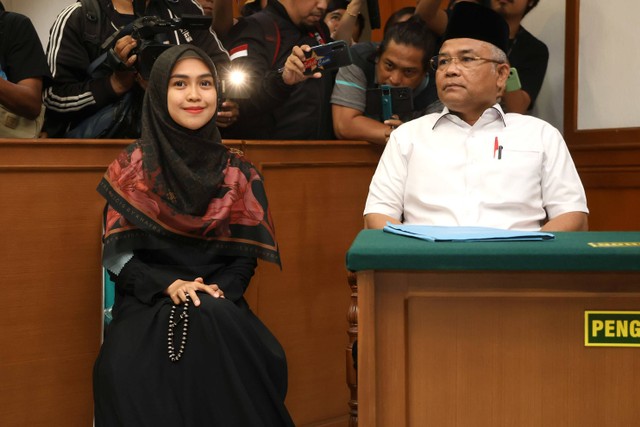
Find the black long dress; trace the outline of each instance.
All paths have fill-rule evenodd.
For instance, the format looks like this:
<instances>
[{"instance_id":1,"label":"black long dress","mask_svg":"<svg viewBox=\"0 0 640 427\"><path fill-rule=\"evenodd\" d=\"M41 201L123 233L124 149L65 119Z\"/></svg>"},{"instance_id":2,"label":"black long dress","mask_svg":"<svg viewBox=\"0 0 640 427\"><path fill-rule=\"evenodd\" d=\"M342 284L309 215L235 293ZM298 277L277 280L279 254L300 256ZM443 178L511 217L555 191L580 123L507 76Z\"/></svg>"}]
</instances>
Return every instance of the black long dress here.
<instances>
[{"instance_id":1,"label":"black long dress","mask_svg":"<svg viewBox=\"0 0 640 427\"><path fill-rule=\"evenodd\" d=\"M168 426L221 426L226 427L293 426L292 421L284 405L287 383L287 370L284 352L277 340L251 310L242 296L257 265L256 258L214 256L186 247L161 250L138 250L115 279L116 293L112 322L107 329L104 342L94 368L95 426L157 427ZM169 316L173 302L161 292L177 279L192 280L200 275L206 284L217 283L225 294L225 298L216 299L207 294L197 293L202 302L198 308L190 304L187 342L182 358L177 362L171 362L168 356L167 339Z\"/></svg>"}]
</instances>

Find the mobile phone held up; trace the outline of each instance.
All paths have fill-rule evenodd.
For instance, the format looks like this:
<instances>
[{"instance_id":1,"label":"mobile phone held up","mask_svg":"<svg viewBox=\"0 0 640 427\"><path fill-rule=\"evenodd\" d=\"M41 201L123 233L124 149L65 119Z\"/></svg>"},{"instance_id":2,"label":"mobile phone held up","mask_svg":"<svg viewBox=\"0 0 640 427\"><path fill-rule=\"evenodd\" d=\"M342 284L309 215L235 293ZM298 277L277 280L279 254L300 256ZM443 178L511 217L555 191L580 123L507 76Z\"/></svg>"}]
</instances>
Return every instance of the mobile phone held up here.
<instances>
[{"instance_id":1,"label":"mobile phone held up","mask_svg":"<svg viewBox=\"0 0 640 427\"><path fill-rule=\"evenodd\" d=\"M352 64L352 59L350 51L345 41L340 40L312 47L310 51L305 53L306 58L304 62L305 68L304 75L310 75L318 72L322 72L336 69L340 67Z\"/></svg>"},{"instance_id":2,"label":"mobile phone held up","mask_svg":"<svg viewBox=\"0 0 640 427\"><path fill-rule=\"evenodd\" d=\"M509 92L521 89L521 84L518 73L517 69L513 67L510 68L510 73L507 81L505 91Z\"/></svg>"},{"instance_id":3,"label":"mobile phone held up","mask_svg":"<svg viewBox=\"0 0 640 427\"><path fill-rule=\"evenodd\" d=\"M410 117L413 111L413 101L411 88L407 87L394 87L387 85L381 85L377 88L368 88L366 94L366 98L365 115L382 121L390 119L393 115L397 115L403 121Z\"/></svg>"}]
</instances>

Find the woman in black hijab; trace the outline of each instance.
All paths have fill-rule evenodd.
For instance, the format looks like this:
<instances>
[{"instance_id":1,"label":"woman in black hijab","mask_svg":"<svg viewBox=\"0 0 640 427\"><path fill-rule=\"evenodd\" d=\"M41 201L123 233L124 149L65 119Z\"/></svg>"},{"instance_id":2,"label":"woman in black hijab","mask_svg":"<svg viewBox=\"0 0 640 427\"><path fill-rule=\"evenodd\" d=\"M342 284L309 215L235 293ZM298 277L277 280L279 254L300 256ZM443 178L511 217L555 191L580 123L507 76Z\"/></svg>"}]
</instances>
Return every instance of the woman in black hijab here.
<instances>
[{"instance_id":1,"label":"woman in black hijab","mask_svg":"<svg viewBox=\"0 0 640 427\"><path fill-rule=\"evenodd\" d=\"M256 267L258 258L279 264L279 254L261 175L251 163L222 145L214 117L218 107L217 78L214 64L202 50L188 45L179 45L166 50L154 63L144 100L141 138L124 150L109 167L97 190L107 201L105 224L103 263L117 283L113 317L94 368L95 426L102 426L252 426L293 426L292 421L284 405L287 383L287 369L283 350L277 340L251 311L243 296Z\"/></svg>"}]
</instances>

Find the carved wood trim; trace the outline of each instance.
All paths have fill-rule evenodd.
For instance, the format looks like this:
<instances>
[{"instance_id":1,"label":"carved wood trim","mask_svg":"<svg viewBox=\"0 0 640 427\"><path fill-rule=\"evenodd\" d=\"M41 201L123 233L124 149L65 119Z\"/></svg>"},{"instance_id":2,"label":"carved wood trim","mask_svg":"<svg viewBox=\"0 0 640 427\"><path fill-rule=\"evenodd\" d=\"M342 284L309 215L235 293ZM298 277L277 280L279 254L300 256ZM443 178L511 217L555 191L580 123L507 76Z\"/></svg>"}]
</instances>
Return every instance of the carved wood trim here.
<instances>
[{"instance_id":1,"label":"carved wood trim","mask_svg":"<svg viewBox=\"0 0 640 427\"><path fill-rule=\"evenodd\" d=\"M354 366L352 353L353 345L357 338L358 330L358 293L357 276L355 272L347 272L347 281L351 291L350 304L347 313L347 318L348 326L347 333L349 340L346 350L346 378L350 393L350 399L348 403L349 407L349 427L357 427L358 423L358 405L357 382L357 372Z\"/></svg>"}]
</instances>

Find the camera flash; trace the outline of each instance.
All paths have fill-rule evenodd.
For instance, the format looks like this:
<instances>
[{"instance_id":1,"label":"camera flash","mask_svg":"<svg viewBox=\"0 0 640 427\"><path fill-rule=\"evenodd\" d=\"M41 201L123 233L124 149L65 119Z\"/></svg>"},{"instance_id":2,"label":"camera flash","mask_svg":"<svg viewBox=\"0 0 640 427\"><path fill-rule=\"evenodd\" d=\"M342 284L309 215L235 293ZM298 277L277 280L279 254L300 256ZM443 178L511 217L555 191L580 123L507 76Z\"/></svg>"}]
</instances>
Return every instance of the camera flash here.
<instances>
[{"instance_id":1,"label":"camera flash","mask_svg":"<svg viewBox=\"0 0 640 427\"><path fill-rule=\"evenodd\" d=\"M239 70L235 70L230 72L229 77L229 82L233 85L238 86L244 84L246 77L246 76L245 72Z\"/></svg>"}]
</instances>

